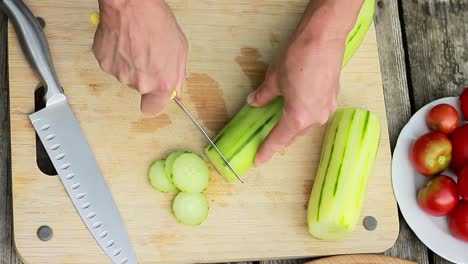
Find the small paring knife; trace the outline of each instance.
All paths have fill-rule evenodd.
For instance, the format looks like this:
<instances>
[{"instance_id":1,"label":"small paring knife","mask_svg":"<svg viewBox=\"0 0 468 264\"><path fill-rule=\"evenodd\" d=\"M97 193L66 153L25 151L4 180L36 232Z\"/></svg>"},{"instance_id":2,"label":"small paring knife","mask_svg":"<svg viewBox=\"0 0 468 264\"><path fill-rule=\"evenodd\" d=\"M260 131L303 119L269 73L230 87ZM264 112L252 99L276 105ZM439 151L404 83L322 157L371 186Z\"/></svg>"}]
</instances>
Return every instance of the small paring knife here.
<instances>
[{"instance_id":1,"label":"small paring knife","mask_svg":"<svg viewBox=\"0 0 468 264\"><path fill-rule=\"evenodd\" d=\"M171 98L186 114L193 122L199 129L212 146L218 153L222 158L227 165L241 183L244 183L242 179L227 159L218 148L214 142L211 139L205 130L196 119L184 105L181 101L177 99L176 94L177 96L176 91L174 91L171 97Z\"/></svg>"}]
</instances>

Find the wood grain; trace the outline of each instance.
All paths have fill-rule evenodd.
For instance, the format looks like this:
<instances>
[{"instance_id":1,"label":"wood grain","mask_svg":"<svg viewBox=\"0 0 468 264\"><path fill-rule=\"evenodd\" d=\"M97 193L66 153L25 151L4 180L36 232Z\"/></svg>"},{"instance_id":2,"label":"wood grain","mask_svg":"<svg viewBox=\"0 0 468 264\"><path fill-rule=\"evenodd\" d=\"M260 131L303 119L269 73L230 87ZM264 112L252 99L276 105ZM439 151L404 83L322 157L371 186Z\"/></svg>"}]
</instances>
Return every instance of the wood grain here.
<instances>
[{"instance_id":1,"label":"wood grain","mask_svg":"<svg viewBox=\"0 0 468 264\"><path fill-rule=\"evenodd\" d=\"M377 36L384 89L387 117L389 129L390 141L393 150L400 132L411 116L411 109L410 98L406 68L402 31L399 16L398 1L388 0L389 1L380 0L378 3L375 18L375 23L377 30ZM387 255L398 257L415 261L421 264L428 264L429 260L426 247L416 236L407 224L401 214L399 214L400 229L398 239L392 248L384 253Z\"/></svg>"},{"instance_id":2,"label":"wood grain","mask_svg":"<svg viewBox=\"0 0 468 264\"><path fill-rule=\"evenodd\" d=\"M10 159L10 130L9 107L8 77L7 50L7 18L0 12L0 125L1 123L0 132L0 263L5 263L12 264L21 263L16 254L14 247L13 238L12 213Z\"/></svg>"},{"instance_id":3,"label":"wood grain","mask_svg":"<svg viewBox=\"0 0 468 264\"><path fill-rule=\"evenodd\" d=\"M358 254L355 255L336 256L313 261L306 263L307 264L417 264L414 262L398 258L377 255L363 254Z\"/></svg>"},{"instance_id":4,"label":"wood grain","mask_svg":"<svg viewBox=\"0 0 468 264\"><path fill-rule=\"evenodd\" d=\"M416 1L402 1L408 51L413 97L413 109L417 110L431 101L448 96L458 96L464 87L468 87L468 2L464 0L445 1L433 0L418 0ZM432 259L434 264L452 263L434 253Z\"/></svg>"},{"instance_id":5,"label":"wood grain","mask_svg":"<svg viewBox=\"0 0 468 264\"><path fill-rule=\"evenodd\" d=\"M349 253L381 252L393 245L398 232L397 211L390 180L390 148L375 32L372 26L361 48L343 72L340 105L364 107L374 111L382 121L382 142L375 169L369 184L368 196L361 216L373 215L380 222L376 231L368 232L359 224L353 236L341 242L326 242L315 240L307 234L305 210L322 146L323 128L312 131L287 150L287 155L276 155L271 163L246 175L246 184L228 184L214 173L207 194L211 202L211 212L207 221L199 228L188 228L177 223L170 212L171 195L163 195L151 189L146 179L146 170L152 161L162 158L172 150L181 148L200 152L206 144L202 135L193 130L193 125L175 105L169 105L165 111L172 123L155 121L150 124L164 123L165 127L159 127L149 132L141 132L146 122L140 111L138 95L101 72L90 50L94 28L88 23L88 15L96 8L95 3L79 1L62 1L60 5L51 0L28 1L32 9L47 21L46 31L59 77L99 163L126 225L137 254L143 262L195 262L289 258ZM252 70L263 62L267 64L293 31L306 5L307 0L273 0L257 2L247 1L192 1L176 1L170 2L191 43L188 76L195 73L207 75L218 84L223 98L206 94L210 101L224 100L228 116L232 116L242 105L254 82L253 76L261 76ZM12 148L13 191L15 238L18 249L23 258L35 263L100 263L106 260L77 215L58 178L41 175L35 164L34 132L27 117L33 109L33 88L37 86L38 81L24 59L14 34L11 30L9 52L11 99ZM256 49L260 55L248 71L235 60L242 54L243 48ZM54 230L54 239L45 243L36 239L35 232L40 224L49 224ZM203 122L212 120L199 114L192 94L186 97L186 103ZM45 188L49 195L35 195ZM355 92L365 89L366 93Z\"/></svg>"},{"instance_id":6,"label":"wood grain","mask_svg":"<svg viewBox=\"0 0 468 264\"><path fill-rule=\"evenodd\" d=\"M415 111L433 100L448 96L457 96L463 88L468 86L468 2L464 0L443 1L435 0L420 0L416 1L402 1L407 34L408 52L410 63L410 70L414 96L414 105Z\"/></svg>"}]
</instances>

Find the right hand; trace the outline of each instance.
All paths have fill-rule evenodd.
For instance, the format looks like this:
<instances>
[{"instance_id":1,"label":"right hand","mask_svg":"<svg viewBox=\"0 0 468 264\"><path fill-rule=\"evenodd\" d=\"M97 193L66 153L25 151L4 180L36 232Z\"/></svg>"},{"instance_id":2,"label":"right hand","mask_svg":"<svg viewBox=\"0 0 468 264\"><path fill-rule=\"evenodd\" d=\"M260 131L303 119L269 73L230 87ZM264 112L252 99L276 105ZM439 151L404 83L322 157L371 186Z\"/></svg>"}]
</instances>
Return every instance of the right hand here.
<instances>
[{"instance_id":1,"label":"right hand","mask_svg":"<svg viewBox=\"0 0 468 264\"><path fill-rule=\"evenodd\" d=\"M141 111L145 114L156 114L162 111L175 89L180 99L181 89L185 81L188 46L187 40L168 5L162 0L147 1L111 0L99 0L100 22L95 34L93 46L93 52L102 70L113 75L122 83L138 91L141 95Z\"/></svg>"}]
</instances>

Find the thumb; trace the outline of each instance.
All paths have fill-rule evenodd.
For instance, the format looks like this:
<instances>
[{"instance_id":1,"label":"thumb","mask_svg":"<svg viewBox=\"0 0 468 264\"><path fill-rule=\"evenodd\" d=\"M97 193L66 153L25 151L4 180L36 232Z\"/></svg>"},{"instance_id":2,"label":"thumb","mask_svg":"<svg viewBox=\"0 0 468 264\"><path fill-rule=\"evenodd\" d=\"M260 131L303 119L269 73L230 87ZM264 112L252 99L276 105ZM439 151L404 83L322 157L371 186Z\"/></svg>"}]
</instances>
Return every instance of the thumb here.
<instances>
[{"instance_id":1,"label":"thumb","mask_svg":"<svg viewBox=\"0 0 468 264\"><path fill-rule=\"evenodd\" d=\"M266 105L272 101L278 96L280 95L280 94L279 90L274 82L266 80L260 87L259 87L247 97L247 103L252 106L262 106Z\"/></svg>"}]
</instances>

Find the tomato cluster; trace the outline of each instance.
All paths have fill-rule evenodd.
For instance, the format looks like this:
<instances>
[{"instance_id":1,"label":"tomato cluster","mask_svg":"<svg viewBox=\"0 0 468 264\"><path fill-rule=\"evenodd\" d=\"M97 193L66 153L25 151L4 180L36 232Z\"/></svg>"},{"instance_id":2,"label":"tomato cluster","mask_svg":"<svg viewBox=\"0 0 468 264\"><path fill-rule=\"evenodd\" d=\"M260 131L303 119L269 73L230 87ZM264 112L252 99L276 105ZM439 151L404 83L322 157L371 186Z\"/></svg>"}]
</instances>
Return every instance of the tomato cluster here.
<instances>
[{"instance_id":1,"label":"tomato cluster","mask_svg":"<svg viewBox=\"0 0 468 264\"><path fill-rule=\"evenodd\" d=\"M448 104L440 104L433 107L429 112L426 118L426 122L430 131L417 139L412 146L410 152L410 158L414 167L418 172L427 177L431 177L425 185L418 190L417 201L422 210L428 214L435 217L447 216L450 231L454 237L468 242L468 122L468 86L460 96L459 100L461 112L461 116L455 108ZM457 181L448 176L444 175L444 171L451 169L457 176ZM463 119L465 120L464 124L460 124Z\"/></svg>"}]
</instances>

